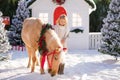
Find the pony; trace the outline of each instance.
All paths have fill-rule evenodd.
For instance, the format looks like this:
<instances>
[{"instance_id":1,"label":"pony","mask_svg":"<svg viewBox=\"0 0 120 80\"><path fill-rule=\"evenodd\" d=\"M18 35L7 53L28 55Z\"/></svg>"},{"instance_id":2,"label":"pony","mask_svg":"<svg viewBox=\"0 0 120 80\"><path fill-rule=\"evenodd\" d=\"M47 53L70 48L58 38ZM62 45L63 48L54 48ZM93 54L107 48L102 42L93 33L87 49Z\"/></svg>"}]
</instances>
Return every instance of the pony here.
<instances>
[{"instance_id":1,"label":"pony","mask_svg":"<svg viewBox=\"0 0 120 80\"><path fill-rule=\"evenodd\" d=\"M37 56L38 56L36 52L38 50L39 44L38 46L38 41L41 35L40 34L42 30L42 26L44 25L40 19L38 18L34 18L33 17L25 19L23 23L23 27L21 32L21 36L23 41L25 44L26 50L27 48L28 56L29 58L27 67L30 68L31 68L31 72L34 72L35 66L36 65L38 65L38 61L39 63ZM54 76L58 73L59 67L59 66L62 60L62 56L61 56L63 53L63 47L61 42L59 38L55 32L54 30L50 29L49 29L45 32L44 36L45 36L46 47L48 50L47 54L46 55L42 54L44 55L40 55L40 66L41 64L40 70L41 74L44 74L45 73L44 68L44 62L45 56L47 56L48 68L48 72L52 75L50 76Z\"/></svg>"}]
</instances>

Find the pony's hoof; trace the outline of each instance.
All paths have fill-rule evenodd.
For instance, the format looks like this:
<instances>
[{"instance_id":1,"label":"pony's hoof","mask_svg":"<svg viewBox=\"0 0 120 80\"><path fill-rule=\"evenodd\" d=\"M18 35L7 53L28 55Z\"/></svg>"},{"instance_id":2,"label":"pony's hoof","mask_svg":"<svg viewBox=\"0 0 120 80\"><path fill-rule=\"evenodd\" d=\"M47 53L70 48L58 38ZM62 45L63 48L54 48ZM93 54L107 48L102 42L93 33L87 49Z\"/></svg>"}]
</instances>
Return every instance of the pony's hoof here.
<instances>
[{"instance_id":1,"label":"pony's hoof","mask_svg":"<svg viewBox=\"0 0 120 80\"><path fill-rule=\"evenodd\" d=\"M34 67L32 70L31 68L31 73L34 72Z\"/></svg>"},{"instance_id":2,"label":"pony's hoof","mask_svg":"<svg viewBox=\"0 0 120 80\"><path fill-rule=\"evenodd\" d=\"M42 69L40 70L41 74L45 74L44 69Z\"/></svg>"},{"instance_id":3,"label":"pony's hoof","mask_svg":"<svg viewBox=\"0 0 120 80\"><path fill-rule=\"evenodd\" d=\"M35 72L33 71L35 70L31 70L31 73Z\"/></svg>"},{"instance_id":4,"label":"pony's hoof","mask_svg":"<svg viewBox=\"0 0 120 80\"><path fill-rule=\"evenodd\" d=\"M31 71L32 74L34 71Z\"/></svg>"},{"instance_id":5,"label":"pony's hoof","mask_svg":"<svg viewBox=\"0 0 120 80\"><path fill-rule=\"evenodd\" d=\"M28 65L27 68L30 68L30 65Z\"/></svg>"},{"instance_id":6,"label":"pony's hoof","mask_svg":"<svg viewBox=\"0 0 120 80\"><path fill-rule=\"evenodd\" d=\"M45 72L41 72L41 74L45 74Z\"/></svg>"}]
</instances>

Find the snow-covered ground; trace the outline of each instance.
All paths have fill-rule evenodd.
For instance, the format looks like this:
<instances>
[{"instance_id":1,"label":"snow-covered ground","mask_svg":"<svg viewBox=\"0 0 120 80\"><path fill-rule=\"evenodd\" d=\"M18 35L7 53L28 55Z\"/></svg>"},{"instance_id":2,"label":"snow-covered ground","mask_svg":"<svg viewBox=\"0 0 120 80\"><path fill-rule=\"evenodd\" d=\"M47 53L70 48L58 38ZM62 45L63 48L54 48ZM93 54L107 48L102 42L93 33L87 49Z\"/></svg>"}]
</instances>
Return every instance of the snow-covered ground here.
<instances>
[{"instance_id":1,"label":"snow-covered ground","mask_svg":"<svg viewBox=\"0 0 120 80\"><path fill-rule=\"evenodd\" d=\"M36 69L34 73L30 73L30 69L26 68L28 59L26 51L22 52L17 51L13 51L12 58L11 60L5 61L0 62L0 80L120 80L120 61L117 61L112 57L108 55L105 55L101 54L95 50L85 50L83 51L69 51L69 52L66 56L66 60L65 71L64 75L58 75L54 77L51 77L47 72L47 67L45 67L46 71L46 74L42 75L41 75L39 71L39 67L36 67Z\"/></svg>"}]
</instances>

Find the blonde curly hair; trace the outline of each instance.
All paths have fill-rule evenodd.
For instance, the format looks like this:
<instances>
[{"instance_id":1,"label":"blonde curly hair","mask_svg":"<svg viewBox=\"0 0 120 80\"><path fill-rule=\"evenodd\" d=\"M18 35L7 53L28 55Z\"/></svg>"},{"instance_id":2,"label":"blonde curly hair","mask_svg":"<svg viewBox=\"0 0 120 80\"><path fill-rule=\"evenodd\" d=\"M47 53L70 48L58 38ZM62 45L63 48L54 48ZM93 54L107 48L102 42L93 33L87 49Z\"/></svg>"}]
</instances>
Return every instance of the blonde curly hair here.
<instances>
[{"instance_id":1,"label":"blonde curly hair","mask_svg":"<svg viewBox=\"0 0 120 80\"><path fill-rule=\"evenodd\" d=\"M65 20L65 25L63 26L67 26L68 20L66 15L65 14L61 14L63 15L60 15L56 21L56 24L59 25L60 25L60 20L63 19Z\"/></svg>"}]
</instances>

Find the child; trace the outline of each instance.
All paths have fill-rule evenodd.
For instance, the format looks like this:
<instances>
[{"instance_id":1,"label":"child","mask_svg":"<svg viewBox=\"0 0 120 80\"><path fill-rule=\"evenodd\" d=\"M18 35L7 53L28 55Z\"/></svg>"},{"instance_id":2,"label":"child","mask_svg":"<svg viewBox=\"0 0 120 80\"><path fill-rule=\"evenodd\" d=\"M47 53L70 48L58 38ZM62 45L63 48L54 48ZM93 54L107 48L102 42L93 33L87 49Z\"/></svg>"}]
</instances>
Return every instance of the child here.
<instances>
[{"instance_id":1,"label":"child","mask_svg":"<svg viewBox=\"0 0 120 80\"><path fill-rule=\"evenodd\" d=\"M55 31L60 39L63 46L64 53L63 53L62 57L64 57L64 56L67 51L66 39L68 38L69 30L67 26L67 16L65 14L61 14L63 15L60 15L56 22L56 25L54 27ZM63 74L64 67L65 63L64 65L64 59L60 65L59 69L58 74Z\"/></svg>"},{"instance_id":2,"label":"child","mask_svg":"<svg viewBox=\"0 0 120 80\"><path fill-rule=\"evenodd\" d=\"M63 47L67 49L66 40L68 38L69 30L67 26L67 16L65 14L61 14L63 15L59 15L61 16L57 19L56 24L54 27L55 31L60 39L63 45Z\"/></svg>"}]
</instances>

